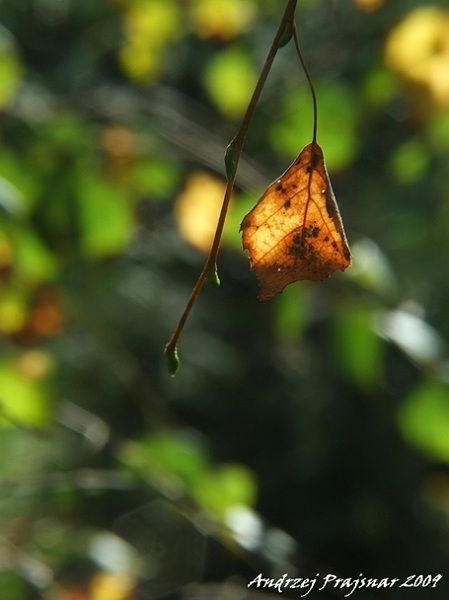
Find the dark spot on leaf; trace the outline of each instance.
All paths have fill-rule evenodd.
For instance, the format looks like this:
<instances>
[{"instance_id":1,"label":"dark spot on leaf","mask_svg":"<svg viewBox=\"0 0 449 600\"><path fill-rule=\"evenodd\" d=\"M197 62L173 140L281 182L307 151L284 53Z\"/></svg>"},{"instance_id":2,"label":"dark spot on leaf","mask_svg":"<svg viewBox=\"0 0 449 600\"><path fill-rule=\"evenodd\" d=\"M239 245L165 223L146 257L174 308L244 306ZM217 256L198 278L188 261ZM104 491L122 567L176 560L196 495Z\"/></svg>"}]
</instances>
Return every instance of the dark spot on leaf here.
<instances>
[{"instance_id":1,"label":"dark spot on leaf","mask_svg":"<svg viewBox=\"0 0 449 600\"><path fill-rule=\"evenodd\" d=\"M306 237L314 237L314 238L318 237L320 230L320 228L316 226L311 226L304 228L303 232L303 236Z\"/></svg>"},{"instance_id":2,"label":"dark spot on leaf","mask_svg":"<svg viewBox=\"0 0 449 600\"><path fill-rule=\"evenodd\" d=\"M314 151L312 153L311 159L311 163L313 168L316 168L317 166L320 162L322 158L318 152Z\"/></svg>"},{"instance_id":3,"label":"dark spot on leaf","mask_svg":"<svg viewBox=\"0 0 449 600\"><path fill-rule=\"evenodd\" d=\"M326 190L324 190L326 202L326 209L328 214L330 218L333 218L335 214L335 203L333 199L332 195L328 187Z\"/></svg>"}]
</instances>

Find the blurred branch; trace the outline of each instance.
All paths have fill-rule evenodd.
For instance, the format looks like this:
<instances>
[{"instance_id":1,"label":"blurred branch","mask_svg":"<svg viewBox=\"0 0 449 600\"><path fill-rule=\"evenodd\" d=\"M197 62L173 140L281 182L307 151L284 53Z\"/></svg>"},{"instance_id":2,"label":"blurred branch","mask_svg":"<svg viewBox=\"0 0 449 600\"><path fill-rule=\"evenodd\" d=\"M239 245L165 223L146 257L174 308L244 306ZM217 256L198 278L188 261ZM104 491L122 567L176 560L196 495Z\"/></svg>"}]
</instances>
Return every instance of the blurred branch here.
<instances>
[{"instance_id":1,"label":"blurred branch","mask_svg":"<svg viewBox=\"0 0 449 600\"><path fill-rule=\"evenodd\" d=\"M42 561L36 558L29 553L24 551L20 548L2 536L0 539L0 571L12 569L19 573L26 580L39 589L43 590L49 587L53 581L53 571Z\"/></svg>"}]
</instances>

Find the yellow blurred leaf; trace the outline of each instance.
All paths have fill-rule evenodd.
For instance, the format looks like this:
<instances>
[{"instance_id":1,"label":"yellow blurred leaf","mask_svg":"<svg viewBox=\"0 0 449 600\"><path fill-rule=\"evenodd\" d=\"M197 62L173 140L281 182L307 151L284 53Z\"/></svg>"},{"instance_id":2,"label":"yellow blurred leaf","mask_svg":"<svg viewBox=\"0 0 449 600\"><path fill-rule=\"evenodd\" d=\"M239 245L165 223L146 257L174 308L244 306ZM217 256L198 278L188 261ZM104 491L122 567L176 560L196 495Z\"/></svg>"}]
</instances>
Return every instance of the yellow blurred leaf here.
<instances>
[{"instance_id":1,"label":"yellow blurred leaf","mask_svg":"<svg viewBox=\"0 0 449 600\"><path fill-rule=\"evenodd\" d=\"M92 580L90 586L90 600L130 600L132 596L132 592L134 583L130 577L122 573L106 572L102 572L95 575Z\"/></svg>"},{"instance_id":2,"label":"yellow blurred leaf","mask_svg":"<svg viewBox=\"0 0 449 600\"><path fill-rule=\"evenodd\" d=\"M24 353L15 359L5 359L0 364L0 404L6 415L11 417L15 421L31 426L41 425L50 419L50 397L46 381L50 371L52 363L50 356L43 352L30 351ZM8 418L4 419L0 416L0 424L8 424Z\"/></svg>"},{"instance_id":3,"label":"yellow blurred leaf","mask_svg":"<svg viewBox=\"0 0 449 600\"><path fill-rule=\"evenodd\" d=\"M177 3L172 0L148 0L144 2L136 2L131 4L124 16L125 42L120 53L121 64L129 77L137 81L146 82L156 79L160 74L168 43L178 38L183 30L181 10Z\"/></svg>"},{"instance_id":4,"label":"yellow blurred leaf","mask_svg":"<svg viewBox=\"0 0 449 600\"><path fill-rule=\"evenodd\" d=\"M157 47L151 47L146 40L138 38L127 42L120 51L120 60L126 73L132 80L143 83L153 81L159 77L161 69L162 56L161 49Z\"/></svg>"},{"instance_id":5,"label":"yellow blurred leaf","mask_svg":"<svg viewBox=\"0 0 449 600\"><path fill-rule=\"evenodd\" d=\"M429 6L415 9L408 14L403 21L390 32L385 47L385 60L388 67L410 80L426 87L436 103L442 105L449 105L449 11L435 7Z\"/></svg>"},{"instance_id":6,"label":"yellow blurred leaf","mask_svg":"<svg viewBox=\"0 0 449 600\"><path fill-rule=\"evenodd\" d=\"M47 376L51 370L53 363L52 358L45 351L39 350L31 350L22 354L16 361L16 366L19 373L26 378L31 379L38 380Z\"/></svg>"},{"instance_id":7,"label":"yellow blurred leaf","mask_svg":"<svg viewBox=\"0 0 449 600\"><path fill-rule=\"evenodd\" d=\"M144 2L136 2L132 4L125 16L125 24L128 35L132 38L149 38L154 45L176 37L178 29L181 24L181 14L178 4L172 0L147 0Z\"/></svg>"},{"instance_id":8,"label":"yellow blurred leaf","mask_svg":"<svg viewBox=\"0 0 449 600\"><path fill-rule=\"evenodd\" d=\"M27 315L27 308L26 297L22 290L12 287L2 290L0 297L0 332L7 335L15 333L22 329L26 321Z\"/></svg>"},{"instance_id":9,"label":"yellow blurred leaf","mask_svg":"<svg viewBox=\"0 0 449 600\"><path fill-rule=\"evenodd\" d=\"M199 37L204 38L218 38L224 40L229 40L235 37L244 31L252 21L255 16L257 8L253 0L245 0L245 3L240 0L194 0L191 9L192 26Z\"/></svg>"},{"instance_id":10,"label":"yellow blurred leaf","mask_svg":"<svg viewBox=\"0 0 449 600\"><path fill-rule=\"evenodd\" d=\"M205 172L196 172L189 177L184 188L178 197L175 206L175 217L180 233L185 240L200 251L207 252L210 248L216 227L219 213L223 199L226 184L221 180Z\"/></svg>"}]
</instances>

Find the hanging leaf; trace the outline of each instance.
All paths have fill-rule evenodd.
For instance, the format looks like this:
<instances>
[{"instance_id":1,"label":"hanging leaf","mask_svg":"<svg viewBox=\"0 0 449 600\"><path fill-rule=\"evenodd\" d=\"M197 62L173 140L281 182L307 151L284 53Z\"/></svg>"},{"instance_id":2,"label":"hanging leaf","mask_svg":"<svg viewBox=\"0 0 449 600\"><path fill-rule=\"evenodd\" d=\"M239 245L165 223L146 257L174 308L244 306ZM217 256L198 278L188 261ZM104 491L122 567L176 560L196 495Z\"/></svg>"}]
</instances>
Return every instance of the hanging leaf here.
<instances>
[{"instance_id":1,"label":"hanging leaf","mask_svg":"<svg viewBox=\"0 0 449 600\"><path fill-rule=\"evenodd\" d=\"M331 275L338 269L345 270L351 263L351 257L338 208L325 165L323 153L319 145L314 141L305 147L293 163L282 176L269 186L254 208L245 217L241 225L243 248L249 250L251 266L256 270L260 283L259 300L267 300L283 290L285 286L298 280L308 280L319 281Z\"/></svg>"}]
</instances>

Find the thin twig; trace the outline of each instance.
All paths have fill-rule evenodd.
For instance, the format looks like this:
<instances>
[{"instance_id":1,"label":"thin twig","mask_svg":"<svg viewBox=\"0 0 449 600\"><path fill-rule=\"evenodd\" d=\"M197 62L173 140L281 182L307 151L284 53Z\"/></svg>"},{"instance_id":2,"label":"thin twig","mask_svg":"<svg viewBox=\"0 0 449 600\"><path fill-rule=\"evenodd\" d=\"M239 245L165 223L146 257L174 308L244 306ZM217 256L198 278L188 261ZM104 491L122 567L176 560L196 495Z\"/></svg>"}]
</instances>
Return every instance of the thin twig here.
<instances>
[{"instance_id":1,"label":"thin twig","mask_svg":"<svg viewBox=\"0 0 449 600\"><path fill-rule=\"evenodd\" d=\"M248 128L278 49L282 46L285 38L294 35L295 28L294 21L297 0L287 0L287 5L279 26L264 64L254 91L239 129L236 135L229 145L228 150L232 155L232 163L235 165L228 174L227 184L221 209L212 245L205 264L192 291L182 315L165 348L166 357L169 365L170 374L174 375L178 364L177 351L177 344L181 333L193 306L207 278L219 283L217 272L217 258L229 204L235 181L237 167L242 151Z\"/></svg>"}]
</instances>

